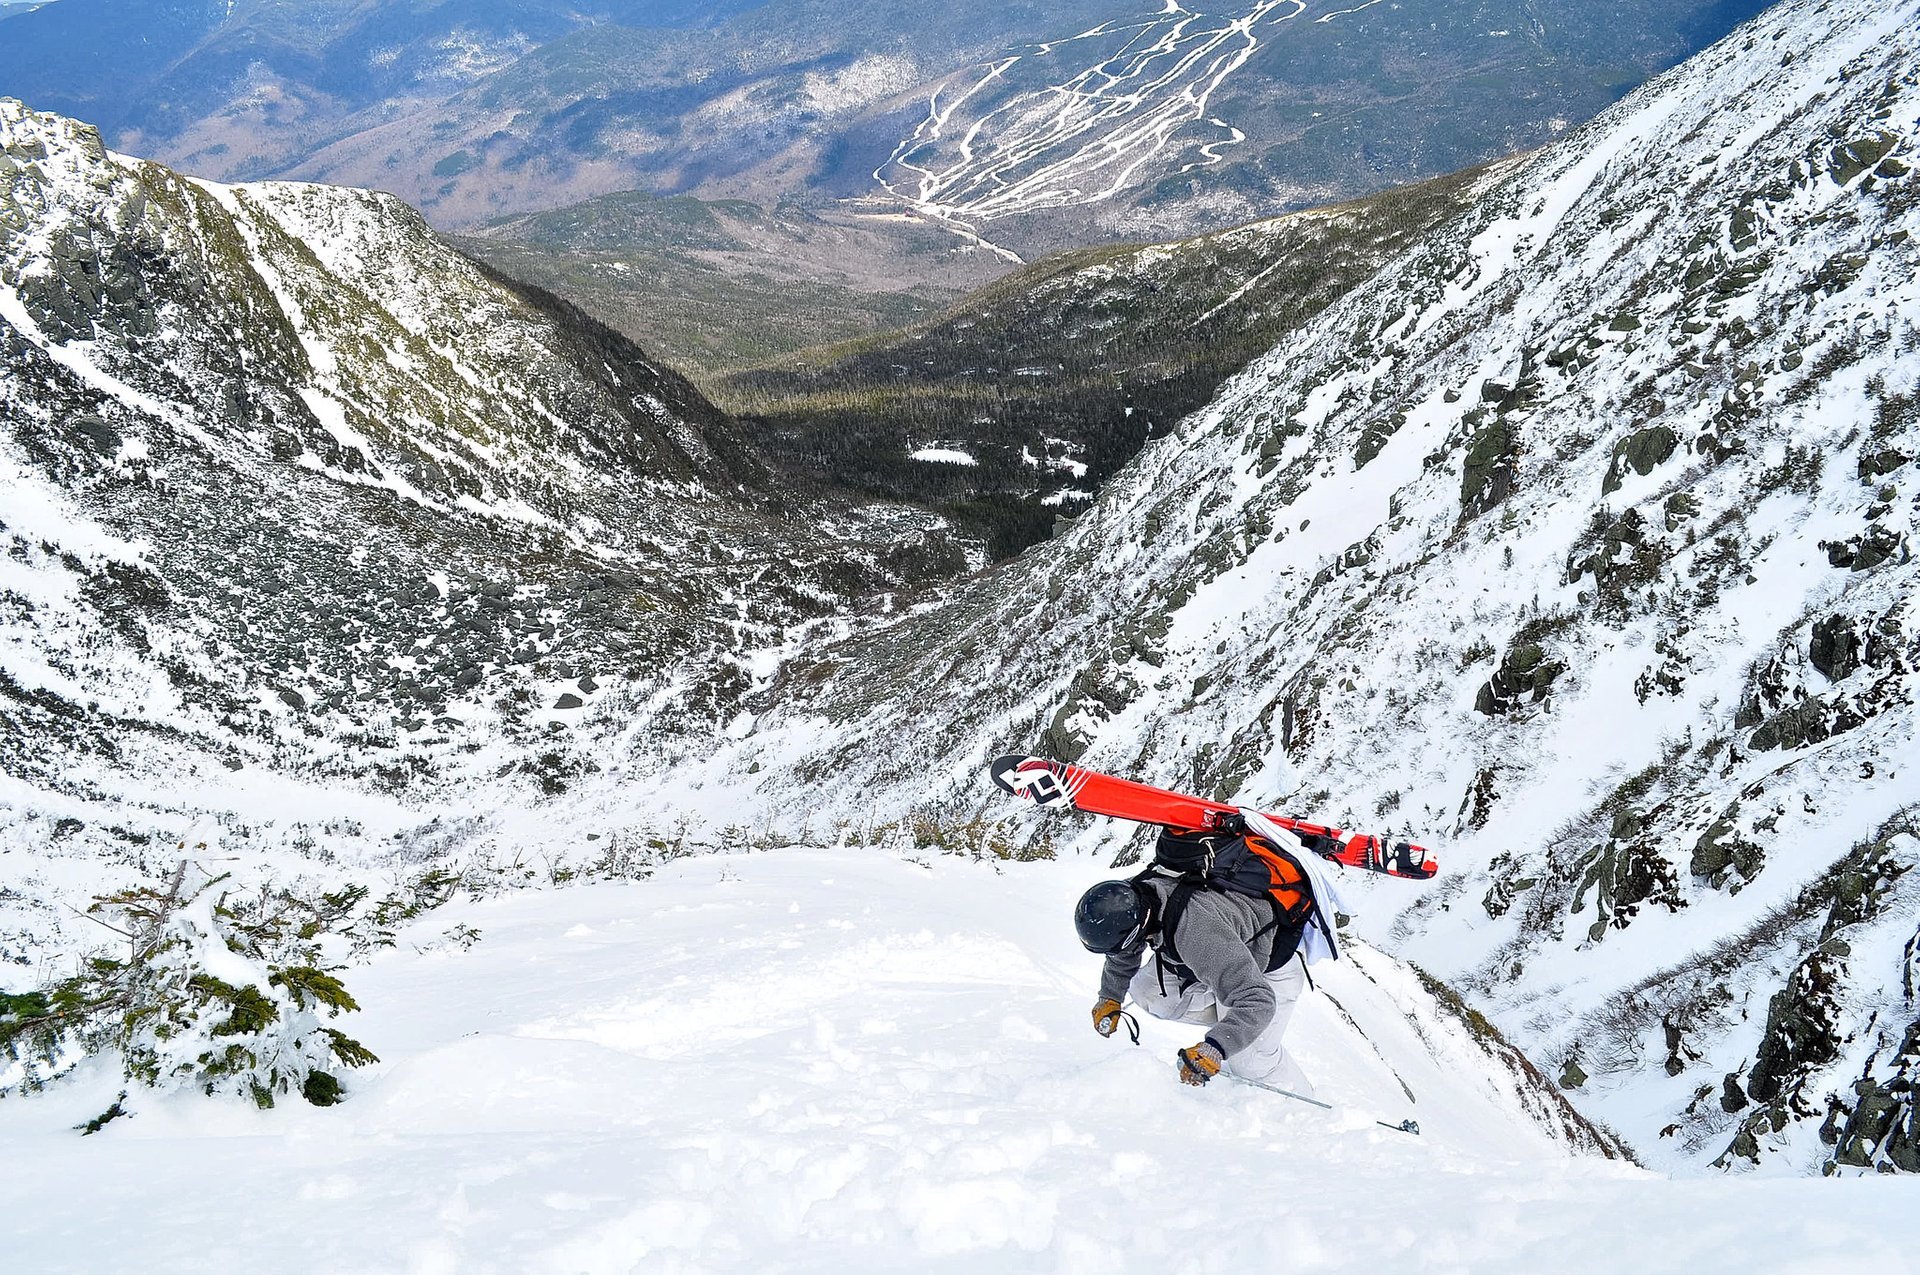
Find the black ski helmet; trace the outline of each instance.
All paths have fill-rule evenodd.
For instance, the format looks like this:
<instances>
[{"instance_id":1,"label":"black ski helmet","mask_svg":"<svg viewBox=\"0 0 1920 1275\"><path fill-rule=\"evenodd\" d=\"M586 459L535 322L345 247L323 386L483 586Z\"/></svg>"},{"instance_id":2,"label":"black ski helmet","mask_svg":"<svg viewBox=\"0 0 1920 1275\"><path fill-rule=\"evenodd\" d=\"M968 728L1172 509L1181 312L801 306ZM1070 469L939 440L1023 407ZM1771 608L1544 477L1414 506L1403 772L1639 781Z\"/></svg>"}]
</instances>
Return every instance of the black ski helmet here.
<instances>
[{"instance_id":1,"label":"black ski helmet","mask_svg":"<svg viewBox=\"0 0 1920 1275\"><path fill-rule=\"evenodd\" d=\"M1094 885L1082 895L1076 907L1074 921L1080 941L1090 952L1112 954L1133 947L1145 933L1151 914L1150 906L1139 890L1129 881L1106 881Z\"/></svg>"}]
</instances>

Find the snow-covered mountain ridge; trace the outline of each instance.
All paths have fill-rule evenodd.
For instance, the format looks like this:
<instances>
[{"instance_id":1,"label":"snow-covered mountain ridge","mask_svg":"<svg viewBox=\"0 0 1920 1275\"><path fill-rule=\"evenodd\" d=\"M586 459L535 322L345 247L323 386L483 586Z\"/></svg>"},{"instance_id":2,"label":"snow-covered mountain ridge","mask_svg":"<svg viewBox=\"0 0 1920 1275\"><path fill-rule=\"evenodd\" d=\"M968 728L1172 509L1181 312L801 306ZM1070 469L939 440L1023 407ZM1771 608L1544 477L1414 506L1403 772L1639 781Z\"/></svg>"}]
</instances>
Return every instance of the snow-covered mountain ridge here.
<instances>
[{"instance_id":1,"label":"snow-covered mountain ridge","mask_svg":"<svg viewBox=\"0 0 1920 1275\"><path fill-rule=\"evenodd\" d=\"M1380 936L1469 989L1500 1025L1655 1162L1812 1172L1848 1166L1919 1167L1912 1093L1916 1014L1915 670L1920 664L1913 539L1920 430L1920 203L1911 169L1920 146L1920 7L1785 3L1548 150L1475 209L1249 369L1213 406L1149 449L1065 535L878 641L842 643L793 671L739 750L711 763L716 784L756 763L769 807L808 800L817 820L918 804L998 815L979 768L995 751L1041 749L1139 777L1341 822L1391 826L1441 843L1449 872ZM1372 885L1373 925L1407 903L1404 884Z\"/></svg>"},{"instance_id":2,"label":"snow-covered mountain ridge","mask_svg":"<svg viewBox=\"0 0 1920 1275\"><path fill-rule=\"evenodd\" d=\"M67 923L56 904L150 863L205 815L261 853L385 861L402 831L475 818L474 791L498 806L561 790L596 763L575 748L573 725L586 705L661 697L665 727L709 733L732 715L742 649L781 642L788 627L838 615L851 600L966 564L929 515L770 489L765 469L722 413L619 336L551 297L507 284L439 243L413 211L386 195L302 185L215 186L107 152L93 129L0 99L0 742L0 853L10 856L0 948L13 961ZM459 785L450 804L433 795L440 780Z\"/></svg>"}]
</instances>

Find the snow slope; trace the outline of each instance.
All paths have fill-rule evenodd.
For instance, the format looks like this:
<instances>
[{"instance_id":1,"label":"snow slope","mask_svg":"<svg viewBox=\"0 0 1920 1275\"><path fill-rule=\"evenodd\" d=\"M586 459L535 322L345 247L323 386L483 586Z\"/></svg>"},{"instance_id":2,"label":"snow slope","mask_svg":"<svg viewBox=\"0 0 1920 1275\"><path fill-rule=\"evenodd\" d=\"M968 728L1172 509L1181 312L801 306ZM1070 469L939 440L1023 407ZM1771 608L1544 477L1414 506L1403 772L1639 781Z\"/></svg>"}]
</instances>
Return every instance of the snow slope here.
<instances>
[{"instance_id":1,"label":"snow slope","mask_svg":"<svg viewBox=\"0 0 1920 1275\"><path fill-rule=\"evenodd\" d=\"M1176 1083L1170 1057L1190 1031L1149 1022L1140 1049L1087 1030L1096 963L1072 941L1070 901L1099 872L1083 862L1006 867L839 849L697 858L672 865L648 883L516 895L437 914L352 980L367 1010L350 1025L385 1061L357 1077L350 1101L327 1110L147 1098L91 1139L68 1130L112 1100L112 1085L79 1086L0 1108L0 1141L34 1172L0 1175L10 1266L49 1274L135 1265L146 1272L259 1269L283 1272L1147 1271L1198 1263L1209 1269L1504 1272L1915 1271L1920 1225L1905 1182L1674 1181L1560 1146L1518 1111L1514 1093L1486 1083L1477 1048L1461 1026L1414 1007L1406 971L1371 949L1321 972L1291 1037L1335 1114L1220 1081L1196 1092ZM437 936L458 922L484 934L464 952ZM1417 1138L1371 1123L1410 1115L1421 1122Z\"/></svg>"},{"instance_id":2,"label":"snow slope","mask_svg":"<svg viewBox=\"0 0 1920 1275\"><path fill-rule=\"evenodd\" d=\"M1885 1098L1912 1139L1920 848L1912 812L1920 763L1920 565L1914 554L1920 432L1920 5L1844 6L1789 0L1543 152L1475 207L1319 316L1140 457L1055 541L878 639L847 641L794 662L736 748L674 775L664 799L806 811L817 824L914 807L946 826L1002 817L980 769L996 752L1050 752L1115 772L1349 826L1386 827L1439 847L1449 874L1406 909L1380 885L1362 924L1462 987L1569 1089L1657 1164L1805 1172L1873 1162L1847 1132ZM1090 824L1067 835L1075 846L1120 852L1126 834Z\"/></svg>"}]
</instances>

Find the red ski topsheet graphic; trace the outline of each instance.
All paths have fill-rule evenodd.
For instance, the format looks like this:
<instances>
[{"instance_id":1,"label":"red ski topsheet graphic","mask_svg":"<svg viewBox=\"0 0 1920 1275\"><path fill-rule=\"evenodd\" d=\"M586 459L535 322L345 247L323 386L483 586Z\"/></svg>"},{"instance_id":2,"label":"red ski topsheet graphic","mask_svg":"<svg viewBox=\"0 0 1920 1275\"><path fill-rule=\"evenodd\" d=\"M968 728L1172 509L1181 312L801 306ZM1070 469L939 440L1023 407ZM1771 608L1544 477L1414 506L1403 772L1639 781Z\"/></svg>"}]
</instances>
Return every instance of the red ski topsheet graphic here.
<instances>
[{"instance_id":1,"label":"red ski topsheet graphic","mask_svg":"<svg viewBox=\"0 0 1920 1275\"><path fill-rule=\"evenodd\" d=\"M990 772L995 784L1009 794L1043 807L1069 806L1082 812L1188 829L1219 828L1238 815L1237 807L1111 776L1071 764L1034 756L1004 755L991 763ZM1385 843L1379 838L1278 815L1267 816L1299 837L1308 849L1346 866L1413 879L1430 879L1437 873L1437 861L1430 851L1408 842Z\"/></svg>"}]
</instances>

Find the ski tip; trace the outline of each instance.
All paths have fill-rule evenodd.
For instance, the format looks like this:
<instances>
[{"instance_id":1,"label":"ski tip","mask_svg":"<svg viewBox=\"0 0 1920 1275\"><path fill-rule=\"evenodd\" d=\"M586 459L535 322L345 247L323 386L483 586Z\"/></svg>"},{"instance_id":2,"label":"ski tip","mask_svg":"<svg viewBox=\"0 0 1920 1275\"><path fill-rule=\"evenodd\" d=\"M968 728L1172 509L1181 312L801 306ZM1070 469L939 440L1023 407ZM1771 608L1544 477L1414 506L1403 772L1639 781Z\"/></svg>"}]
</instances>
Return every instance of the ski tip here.
<instances>
[{"instance_id":1,"label":"ski tip","mask_svg":"<svg viewBox=\"0 0 1920 1275\"><path fill-rule=\"evenodd\" d=\"M997 758L989 765L989 773L995 785L1005 793L1043 808L1071 804L1071 795L1061 777L1062 765L1048 759L1028 755L1008 754Z\"/></svg>"},{"instance_id":2,"label":"ski tip","mask_svg":"<svg viewBox=\"0 0 1920 1275\"><path fill-rule=\"evenodd\" d=\"M1414 879L1430 880L1438 873L1438 863L1432 852L1420 846L1405 842L1392 844L1385 858L1388 873Z\"/></svg>"},{"instance_id":3,"label":"ski tip","mask_svg":"<svg viewBox=\"0 0 1920 1275\"><path fill-rule=\"evenodd\" d=\"M1003 791L1011 795L1019 796L1023 795L1014 780L1015 773L1022 765L1039 759L1027 755L1007 754L998 757L989 763L988 770L993 783Z\"/></svg>"}]
</instances>

